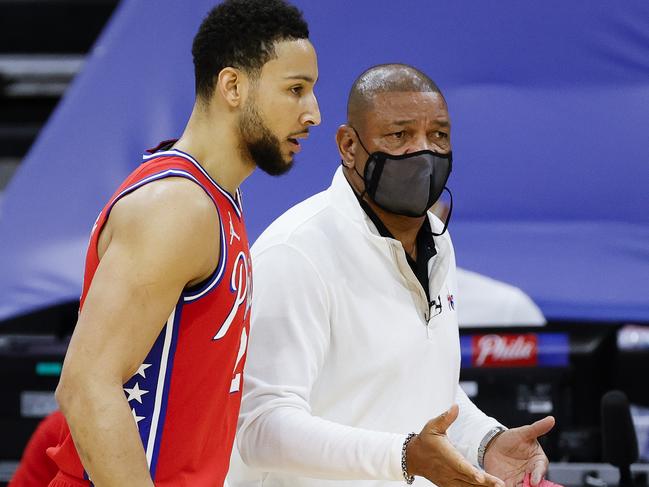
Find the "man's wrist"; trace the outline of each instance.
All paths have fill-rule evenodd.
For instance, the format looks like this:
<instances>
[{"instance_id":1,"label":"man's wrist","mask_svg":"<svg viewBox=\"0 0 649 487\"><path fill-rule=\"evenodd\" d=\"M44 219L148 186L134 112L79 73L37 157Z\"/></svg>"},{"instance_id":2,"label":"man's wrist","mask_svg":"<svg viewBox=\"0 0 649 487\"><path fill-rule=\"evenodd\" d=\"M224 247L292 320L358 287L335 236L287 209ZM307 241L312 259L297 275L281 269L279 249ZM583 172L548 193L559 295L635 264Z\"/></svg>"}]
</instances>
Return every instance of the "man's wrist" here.
<instances>
[{"instance_id":1,"label":"man's wrist","mask_svg":"<svg viewBox=\"0 0 649 487\"><path fill-rule=\"evenodd\" d=\"M401 460L402 474L407 485L411 485L414 481L414 475L409 474L407 462L407 454L408 446L413 439L417 436L415 433L410 433L406 438L403 444L402 451Z\"/></svg>"},{"instance_id":2,"label":"man's wrist","mask_svg":"<svg viewBox=\"0 0 649 487\"><path fill-rule=\"evenodd\" d=\"M507 429L502 426L496 426L489 430L482 439L478 448L478 453L477 458L479 467L484 470L484 461L487 450L492 442L502 433Z\"/></svg>"}]
</instances>

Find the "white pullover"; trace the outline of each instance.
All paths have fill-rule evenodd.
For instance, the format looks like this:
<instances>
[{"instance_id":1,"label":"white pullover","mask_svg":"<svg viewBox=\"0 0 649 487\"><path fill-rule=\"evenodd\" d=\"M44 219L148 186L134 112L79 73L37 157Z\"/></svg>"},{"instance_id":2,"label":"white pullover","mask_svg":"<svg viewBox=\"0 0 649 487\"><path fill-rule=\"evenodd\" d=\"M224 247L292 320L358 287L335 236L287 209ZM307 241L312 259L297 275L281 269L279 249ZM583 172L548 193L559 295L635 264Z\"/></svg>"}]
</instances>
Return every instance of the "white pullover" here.
<instances>
[{"instance_id":1,"label":"white pullover","mask_svg":"<svg viewBox=\"0 0 649 487\"><path fill-rule=\"evenodd\" d=\"M330 188L291 208L266 230L252 248L254 286L251 331L237 441L228 481L231 487L261 486L386 486L402 479L401 448L408 432L419 432L426 422L458 402L461 411L448 436L461 453L475 465L480 441L497 422L480 412L459 387L460 357L457 308L461 301L456 294L455 258L449 234L434 238L437 254L428 262L431 305L407 261L400 241L381 237L361 207L339 168ZM444 225L430 213L431 228L438 234ZM414 485L432 485L419 477Z\"/></svg>"}]
</instances>

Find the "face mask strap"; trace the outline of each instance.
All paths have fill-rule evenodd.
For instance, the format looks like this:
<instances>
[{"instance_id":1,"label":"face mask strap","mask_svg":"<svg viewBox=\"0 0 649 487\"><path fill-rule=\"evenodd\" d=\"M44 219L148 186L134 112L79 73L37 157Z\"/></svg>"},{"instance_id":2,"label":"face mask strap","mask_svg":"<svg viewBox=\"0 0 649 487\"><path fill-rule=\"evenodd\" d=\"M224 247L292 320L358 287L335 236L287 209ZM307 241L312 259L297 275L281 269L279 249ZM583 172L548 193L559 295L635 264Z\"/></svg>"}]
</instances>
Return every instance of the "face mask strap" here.
<instances>
[{"instance_id":1,"label":"face mask strap","mask_svg":"<svg viewBox=\"0 0 649 487\"><path fill-rule=\"evenodd\" d=\"M453 207L453 197L451 192L449 188L445 186L443 190L447 191L450 197L450 201L449 210L443 229L441 233L436 233L432 232L433 237L434 236L441 236L446 232L451 218Z\"/></svg>"},{"instance_id":2,"label":"face mask strap","mask_svg":"<svg viewBox=\"0 0 649 487\"><path fill-rule=\"evenodd\" d=\"M366 189L364 186L364 188L360 195L359 196L360 199L364 199L363 198L366 193ZM364 180L363 176L359 173L355 166L354 165L354 170L359 177ZM343 160L341 158L341 165L344 167L346 167ZM350 183L350 186L354 192L353 185L352 187Z\"/></svg>"},{"instance_id":3,"label":"face mask strap","mask_svg":"<svg viewBox=\"0 0 649 487\"><path fill-rule=\"evenodd\" d=\"M364 184L364 189L360 196L361 200L365 194L370 194L371 198L375 191L384 166L383 161L379 159L380 160L376 160L371 179L368 185L368 182L364 175L360 174L355 165L354 166L354 170L356 173L362 180ZM355 127L348 125L355 133L360 144L363 149L368 155L368 159L367 159L364 172L366 173L372 156L366 148L362 141L362 140ZM368 186L375 189L368 193Z\"/></svg>"},{"instance_id":4,"label":"face mask strap","mask_svg":"<svg viewBox=\"0 0 649 487\"><path fill-rule=\"evenodd\" d=\"M364 177L360 174L356 168L356 166L354 166L354 170L359 177L363 180L363 190L359 196L361 200L362 200L367 192L367 185L366 185Z\"/></svg>"},{"instance_id":5,"label":"face mask strap","mask_svg":"<svg viewBox=\"0 0 649 487\"><path fill-rule=\"evenodd\" d=\"M357 131L353 126L349 125L349 126L354 132L355 133L360 144L363 149L368 155L369 157L370 153L369 152L364 145L361 138Z\"/></svg>"}]
</instances>

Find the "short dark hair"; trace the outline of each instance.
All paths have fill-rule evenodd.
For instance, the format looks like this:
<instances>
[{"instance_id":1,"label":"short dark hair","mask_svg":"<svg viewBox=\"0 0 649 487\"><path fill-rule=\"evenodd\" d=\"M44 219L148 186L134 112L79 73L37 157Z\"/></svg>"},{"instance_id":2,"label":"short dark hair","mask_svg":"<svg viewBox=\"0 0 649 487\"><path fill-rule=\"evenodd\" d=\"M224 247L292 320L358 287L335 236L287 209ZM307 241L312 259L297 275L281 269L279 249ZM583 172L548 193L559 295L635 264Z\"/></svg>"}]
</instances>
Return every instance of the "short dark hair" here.
<instances>
[{"instance_id":1,"label":"short dark hair","mask_svg":"<svg viewBox=\"0 0 649 487\"><path fill-rule=\"evenodd\" d=\"M347 114L348 123L353 126L358 123L367 111L371 109L373 97L380 93L404 91L417 92L435 92L443 96L439 87L429 76L416 68L406 64L393 63L374 66L366 70L354 81L348 97Z\"/></svg>"},{"instance_id":2,"label":"short dark hair","mask_svg":"<svg viewBox=\"0 0 649 487\"><path fill-rule=\"evenodd\" d=\"M263 65L275 56L274 43L283 40L307 39L309 35L308 26L301 13L297 8L282 0L226 0L209 12L203 21L193 41L192 52L194 65L196 94L204 99L209 99L213 92L216 78L222 69L229 66L253 73L261 69Z\"/></svg>"}]
</instances>

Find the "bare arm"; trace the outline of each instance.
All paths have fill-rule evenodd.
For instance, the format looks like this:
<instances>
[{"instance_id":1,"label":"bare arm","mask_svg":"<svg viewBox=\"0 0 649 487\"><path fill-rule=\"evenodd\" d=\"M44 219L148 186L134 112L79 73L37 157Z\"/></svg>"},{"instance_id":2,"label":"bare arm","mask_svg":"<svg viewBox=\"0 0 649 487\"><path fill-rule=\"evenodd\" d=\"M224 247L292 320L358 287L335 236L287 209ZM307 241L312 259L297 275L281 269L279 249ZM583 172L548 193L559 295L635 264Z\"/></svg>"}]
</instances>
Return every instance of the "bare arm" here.
<instances>
[{"instance_id":1,"label":"bare arm","mask_svg":"<svg viewBox=\"0 0 649 487\"><path fill-rule=\"evenodd\" d=\"M99 247L101 260L88 293L67 353L56 397L70 427L73 439L85 469L96 486L153 486L138 429L121 387L138 369L155 341L186 285L196 283L209 276L216 264L219 251L217 213L209 198L200 187L187 180L174 178L151 183L139 189L116 204L102 233Z\"/></svg>"}]
</instances>

